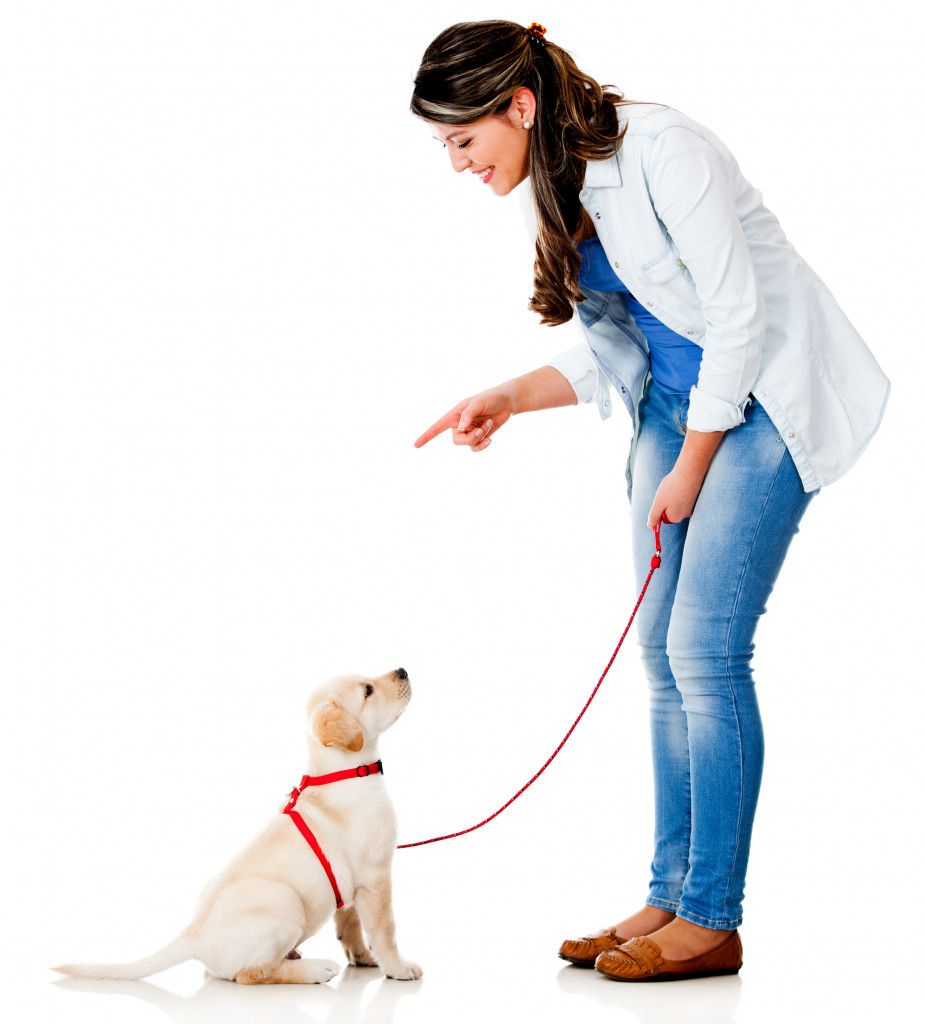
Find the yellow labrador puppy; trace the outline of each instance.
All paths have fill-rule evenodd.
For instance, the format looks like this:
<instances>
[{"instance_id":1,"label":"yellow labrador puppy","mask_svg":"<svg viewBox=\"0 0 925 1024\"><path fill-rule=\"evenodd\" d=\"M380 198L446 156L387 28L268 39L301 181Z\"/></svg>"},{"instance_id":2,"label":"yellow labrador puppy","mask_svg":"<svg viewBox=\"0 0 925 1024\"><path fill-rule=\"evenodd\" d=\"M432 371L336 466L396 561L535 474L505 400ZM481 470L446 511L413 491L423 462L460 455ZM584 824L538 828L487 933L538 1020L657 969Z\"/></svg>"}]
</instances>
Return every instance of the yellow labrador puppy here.
<instances>
[{"instance_id":1,"label":"yellow labrador puppy","mask_svg":"<svg viewBox=\"0 0 925 1024\"><path fill-rule=\"evenodd\" d=\"M404 668L374 678L344 675L315 690L308 703L308 773L283 810L203 891L191 923L167 947L144 959L129 964L67 964L54 968L61 973L84 978L127 980L143 978L195 957L216 977L245 984L326 982L339 972L335 961L302 959L293 951L334 913L337 933L350 963L381 968L389 978L411 980L421 977L421 967L403 958L396 946L390 871L396 840L395 813L384 787L377 746L380 734L397 720L411 699L411 687Z\"/></svg>"}]
</instances>

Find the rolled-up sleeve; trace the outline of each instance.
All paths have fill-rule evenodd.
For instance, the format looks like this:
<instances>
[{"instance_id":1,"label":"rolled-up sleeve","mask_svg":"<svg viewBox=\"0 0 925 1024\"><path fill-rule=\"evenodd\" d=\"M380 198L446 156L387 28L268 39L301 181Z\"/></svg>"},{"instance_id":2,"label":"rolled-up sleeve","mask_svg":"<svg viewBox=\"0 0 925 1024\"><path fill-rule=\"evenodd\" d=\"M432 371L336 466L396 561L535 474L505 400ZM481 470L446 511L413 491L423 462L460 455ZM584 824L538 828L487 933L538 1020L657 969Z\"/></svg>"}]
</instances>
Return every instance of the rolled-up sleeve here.
<instances>
[{"instance_id":1,"label":"rolled-up sleeve","mask_svg":"<svg viewBox=\"0 0 925 1024\"><path fill-rule=\"evenodd\" d=\"M574 390L579 403L595 402L602 419L608 419L612 412L612 404L609 400L609 384L587 344L581 344L559 354L547 363L566 378Z\"/></svg>"},{"instance_id":2,"label":"rolled-up sleeve","mask_svg":"<svg viewBox=\"0 0 925 1024\"><path fill-rule=\"evenodd\" d=\"M647 179L653 208L669 233L692 279L705 320L703 354L697 384L691 391L687 428L706 432L728 429L742 422L750 391L760 368L767 322L764 299L721 156L709 141L683 125L666 128L653 140L646 161Z\"/></svg>"}]
</instances>

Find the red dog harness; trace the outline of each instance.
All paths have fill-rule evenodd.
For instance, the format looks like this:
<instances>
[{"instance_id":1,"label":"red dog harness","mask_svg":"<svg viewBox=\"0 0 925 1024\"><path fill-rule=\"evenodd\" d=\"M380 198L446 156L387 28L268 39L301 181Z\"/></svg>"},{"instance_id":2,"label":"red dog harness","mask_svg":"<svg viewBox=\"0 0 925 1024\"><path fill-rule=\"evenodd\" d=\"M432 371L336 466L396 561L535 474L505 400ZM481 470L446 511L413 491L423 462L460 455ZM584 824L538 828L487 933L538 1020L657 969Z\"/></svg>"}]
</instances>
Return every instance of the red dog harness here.
<instances>
[{"instance_id":1,"label":"red dog harness","mask_svg":"<svg viewBox=\"0 0 925 1024\"><path fill-rule=\"evenodd\" d=\"M317 857L327 876L333 890L338 910L343 906L343 901L331 867L315 836L295 807L299 797L306 788L323 785L356 777L362 778L371 775L384 773L381 760L373 764L363 765L350 769L314 777L306 775L302 777L300 784L291 791L289 802L281 813L288 815L299 830Z\"/></svg>"}]
</instances>

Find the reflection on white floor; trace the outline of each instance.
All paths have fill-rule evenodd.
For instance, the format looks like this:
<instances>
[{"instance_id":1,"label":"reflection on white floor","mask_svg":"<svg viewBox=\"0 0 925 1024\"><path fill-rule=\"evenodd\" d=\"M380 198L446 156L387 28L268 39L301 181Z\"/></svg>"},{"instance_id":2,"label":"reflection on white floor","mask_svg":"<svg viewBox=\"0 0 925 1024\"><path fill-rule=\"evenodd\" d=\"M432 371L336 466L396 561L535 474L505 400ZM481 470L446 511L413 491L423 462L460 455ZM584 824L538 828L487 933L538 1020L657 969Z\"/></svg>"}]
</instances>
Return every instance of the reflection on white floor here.
<instances>
[{"instance_id":1,"label":"reflection on white floor","mask_svg":"<svg viewBox=\"0 0 925 1024\"><path fill-rule=\"evenodd\" d=\"M78 993L95 997L91 1004L98 1008L109 1002L118 1002L124 1021L151 1019L141 1015L139 1004L153 1007L175 1024L192 1024L210 1020L234 1022L258 1018L271 1024L336 1024L392 1024L397 1021L423 1019L453 1020L482 1013L490 1015L491 1007L519 1001L534 1020L592 1019L595 1006L606 1011L606 1018L652 1024L663 1019L688 1024L732 1024L739 1005L742 983L736 978L704 979L684 985L633 986L611 983L590 971L548 963L541 971L545 976L545 1011L530 993L531 984L520 970L505 981L506 995L476 982L464 985L459 978L442 991L424 981L404 984L385 980L377 970L347 967L335 981L325 986L272 986L248 989L209 977L190 994L180 994L154 982L98 982L67 979L54 983L54 988L69 995ZM87 999L71 1006L63 997L57 1002L62 1019L77 1019L70 1014L80 1005L89 1009ZM548 990L553 979L559 993Z\"/></svg>"},{"instance_id":2,"label":"reflection on white floor","mask_svg":"<svg viewBox=\"0 0 925 1024\"><path fill-rule=\"evenodd\" d=\"M365 968L347 967L332 984L313 986L269 986L247 989L234 983L207 977L197 989L187 996L165 989L155 982L98 982L67 979L55 984L55 988L97 996L96 1003L115 997L128 997L128 1002L123 1000L125 1020L133 1020L138 1008L131 1005L131 1000L154 1007L175 1024L191 1024L205 1020L223 1020L233 1024L238 1020L258 1018L272 1024L305 1024L309 1022L344 1021L389 1023L396 1019L396 1009L400 1001L413 998L421 992L421 985L385 982L380 971Z\"/></svg>"},{"instance_id":3,"label":"reflection on white floor","mask_svg":"<svg viewBox=\"0 0 925 1024\"><path fill-rule=\"evenodd\" d=\"M686 1024L732 1024L739 1006L741 991L741 979L733 976L692 980L684 983L633 984L613 982L599 975L595 971L565 966L558 972L556 979L561 992L572 997L581 997L609 1010L609 1017L613 1020L613 1010L625 1011L627 1021L637 1020L644 1024L660 1020L682 1021ZM573 1011L583 1016L586 1008L575 1005Z\"/></svg>"},{"instance_id":4,"label":"reflection on white floor","mask_svg":"<svg viewBox=\"0 0 925 1024\"><path fill-rule=\"evenodd\" d=\"M543 1024L573 1020L614 1024L775 1024L837 1018L840 1024L902 1020L914 981L902 977L884 985L859 973L835 948L820 950L815 967L805 968L805 962L773 937L779 923L771 906L755 911L765 921L765 938L744 930L745 966L739 976L660 984L621 984L556 959L557 942L575 931L563 921L574 916L573 908L562 909L561 888L570 886L563 874L547 873L554 885L546 899L517 882L503 867L496 875L506 896L489 904L480 904L480 883L486 880L481 854L498 854L497 840L423 860L398 862L399 937L404 949L424 966L424 978L416 982L390 981L377 969L347 967L327 985L246 987L205 977L201 965L193 961L142 982L56 980L30 966L10 989L28 1010L25 1020L132 1024L167 1020L182 1024L261 1022L268 1024L410 1024L439 1022L484 1024L513 1017ZM90 921L81 940L80 929L65 928L66 955L96 954L103 934ZM341 959L331 929L303 944L304 954ZM432 898L431 884L438 859L441 877L448 867L456 883L440 900ZM61 938L53 937L52 955L65 954ZM130 956L143 945L133 938L125 953ZM411 898L416 883L423 899ZM592 917L588 927L602 923Z\"/></svg>"}]
</instances>

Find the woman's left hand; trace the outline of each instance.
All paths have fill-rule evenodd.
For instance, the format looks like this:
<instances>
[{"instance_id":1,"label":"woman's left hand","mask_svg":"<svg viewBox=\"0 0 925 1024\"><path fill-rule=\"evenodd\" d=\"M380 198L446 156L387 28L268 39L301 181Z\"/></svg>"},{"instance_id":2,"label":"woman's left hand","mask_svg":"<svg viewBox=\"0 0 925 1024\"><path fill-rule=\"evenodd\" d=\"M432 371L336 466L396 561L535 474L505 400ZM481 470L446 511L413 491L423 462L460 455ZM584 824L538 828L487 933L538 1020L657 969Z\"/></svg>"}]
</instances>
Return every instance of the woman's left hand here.
<instances>
[{"instance_id":1,"label":"woman's left hand","mask_svg":"<svg viewBox=\"0 0 925 1024\"><path fill-rule=\"evenodd\" d=\"M681 450L673 468L662 480L658 488L648 516L648 525L651 529L661 520L668 523L677 523L689 517L693 511L712 459L723 437L723 432L702 432L688 430Z\"/></svg>"},{"instance_id":2,"label":"woman's left hand","mask_svg":"<svg viewBox=\"0 0 925 1024\"><path fill-rule=\"evenodd\" d=\"M703 482L703 476L686 474L676 465L662 480L658 488L648 516L648 525L651 529L661 520L668 523L677 523L689 517L692 513Z\"/></svg>"}]
</instances>

